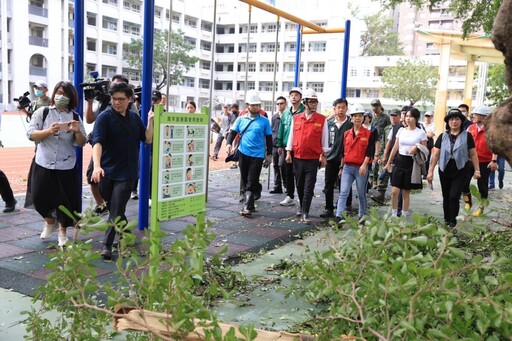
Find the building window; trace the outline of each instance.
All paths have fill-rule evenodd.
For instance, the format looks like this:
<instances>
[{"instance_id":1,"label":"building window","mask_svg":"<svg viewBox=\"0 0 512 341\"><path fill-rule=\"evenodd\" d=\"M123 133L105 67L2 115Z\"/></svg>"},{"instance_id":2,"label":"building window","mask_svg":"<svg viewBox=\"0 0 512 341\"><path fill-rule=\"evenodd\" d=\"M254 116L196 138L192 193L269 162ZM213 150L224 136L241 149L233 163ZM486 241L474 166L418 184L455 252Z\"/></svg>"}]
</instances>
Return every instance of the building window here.
<instances>
[{"instance_id":1,"label":"building window","mask_svg":"<svg viewBox=\"0 0 512 341\"><path fill-rule=\"evenodd\" d=\"M285 52L296 52L296 43L294 42L289 42L285 43ZM301 43L301 52L304 52L305 46L305 44L303 43Z\"/></svg>"},{"instance_id":2,"label":"building window","mask_svg":"<svg viewBox=\"0 0 512 341\"><path fill-rule=\"evenodd\" d=\"M208 79L201 79L200 77L199 82L199 88L204 89L209 89L210 87L210 80Z\"/></svg>"},{"instance_id":3,"label":"building window","mask_svg":"<svg viewBox=\"0 0 512 341\"><path fill-rule=\"evenodd\" d=\"M117 55L117 43L107 42L104 41L102 47L102 53L113 55Z\"/></svg>"},{"instance_id":4,"label":"building window","mask_svg":"<svg viewBox=\"0 0 512 341\"><path fill-rule=\"evenodd\" d=\"M200 64L200 69L206 70L210 70L211 68L211 63L210 61L202 60L201 59L199 66Z\"/></svg>"},{"instance_id":5,"label":"building window","mask_svg":"<svg viewBox=\"0 0 512 341\"><path fill-rule=\"evenodd\" d=\"M96 26L96 14L94 13L87 12L87 24L91 26Z\"/></svg>"},{"instance_id":6,"label":"building window","mask_svg":"<svg viewBox=\"0 0 512 341\"><path fill-rule=\"evenodd\" d=\"M185 77L184 82L184 84L183 85L187 87L194 87L195 85L195 79L191 77Z\"/></svg>"},{"instance_id":7,"label":"building window","mask_svg":"<svg viewBox=\"0 0 512 341\"><path fill-rule=\"evenodd\" d=\"M200 45L200 49L206 51L211 51L212 47L212 43L207 41L201 40Z\"/></svg>"},{"instance_id":8,"label":"building window","mask_svg":"<svg viewBox=\"0 0 512 341\"><path fill-rule=\"evenodd\" d=\"M87 50L90 51L96 51L96 40L94 39L89 39L88 37L87 42Z\"/></svg>"},{"instance_id":9,"label":"building window","mask_svg":"<svg viewBox=\"0 0 512 341\"><path fill-rule=\"evenodd\" d=\"M363 71L363 76L369 77L371 74L370 75L370 70L369 68L365 68Z\"/></svg>"},{"instance_id":10,"label":"building window","mask_svg":"<svg viewBox=\"0 0 512 341\"><path fill-rule=\"evenodd\" d=\"M179 25L180 21L181 15L182 14L173 12L172 15L172 20L174 23L178 23Z\"/></svg>"},{"instance_id":11,"label":"building window","mask_svg":"<svg viewBox=\"0 0 512 341\"><path fill-rule=\"evenodd\" d=\"M261 46L260 51L263 52L275 52L276 50L276 44L274 43L262 43ZM278 50L279 52L279 47Z\"/></svg>"},{"instance_id":12,"label":"building window","mask_svg":"<svg viewBox=\"0 0 512 341\"><path fill-rule=\"evenodd\" d=\"M258 32L258 28L257 24L253 24L255 25L251 25L250 28L250 33L256 33Z\"/></svg>"},{"instance_id":13,"label":"building window","mask_svg":"<svg viewBox=\"0 0 512 341\"><path fill-rule=\"evenodd\" d=\"M156 7L155 6L154 14L156 18L160 19L161 17L161 10L163 9Z\"/></svg>"},{"instance_id":14,"label":"building window","mask_svg":"<svg viewBox=\"0 0 512 341\"><path fill-rule=\"evenodd\" d=\"M325 52L326 50L326 42L310 42L309 45L308 51L313 52Z\"/></svg>"},{"instance_id":15,"label":"building window","mask_svg":"<svg viewBox=\"0 0 512 341\"><path fill-rule=\"evenodd\" d=\"M197 26L197 19L189 16L185 16L185 25L194 28L198 27Z\"/></svg>"},{"instance_id":16,"label":"building window","mask_svg":"<svg viewBox=\"0 0 512 341\"><path fill-rule=\"evenodd\" d=\"M260 82L259 85L259 91L265 91L270 92L274 90L274 86L275 84L275 89L277 89L277 81L276 83L272 82Z\"/></svg>"},{"instance_id":17,"label":"building window","mask_svg":"<svg viewBox=\"0 0 512 341\"><path fill-rule=\"evenodd\" d=\"M272 63L261 63L260 66L260 72L274 72L274 64Z\"/></svg>"},{"instance_id":18,"label":"building window","mask_svg":"<svg viewBox=\"0 0 512 341\"><path fill-rule=\"evenodd\" d=\"M347 97L360 98L361 98L361 90L359 89L347 89Z\"/></svg>"},{"instance_id":19,"label":"building window","mask_svg":"<svg viewBox=\"0 0 512 341\"><path fill-rule=\"evenodd\" d=\"M323 20L321 21L311 21L312 23L317 25L318 26L323 27L327 26L327 21Z\"/></svg>"},{"instance_id":20,"label":"building window","mask_svg":"<svg viewBox=\"0 0 512 341\"><path fill-rule=\"evenodd\" d=\"M104 16L103 17L103 23L102 27L105 29L111 30L113 31L117 31L117 19L112 18Z\"/></svg>"},{"instance_id":21,"label":"building window","mask_svg":"<svg viewBox=\"0 0 512 341\"><path fill-rule=\"evenodd\" d=\"M110 5L117 6L117 0L103 0L103 3L106 4Z\"/></svg>"},{"instance_id":22,"label":"building window","mask_svg":"<svg viewBox=\"0 0 512 341\"><path fill-rule=\"evenodd\" d=\"M249 63L248 67L248 71L251 72L255 72L256 70L256 63Z\"/></svg>"},{"instance_id":23,"label":"building window","mask_svg":"<svg viewBox=\"0 0 512 341\"><path fill-rule=\"evenodd\" d=\"M325 63L309 63L308 66L308 72L325 72Z\"/></svg>"},{"instance_id":24,"label":"building window","mask_svg":"<svg viewBox=\"0 0 512 341\"><path fill-rule=\"evenodd\" d=\"M257 45L256 43L252 44L252 42L249 46L249 53L256 53L257 51Z\"/></svg>"},{"instance_id":25,"label":"building window","mask_svg":"<svg viewBox=\"0 0 512 341\"><path fill-rule=\"evenodd\" d=\"M134 35L135 36L139 36L140 34L140 29L138 26L138 25L126 22L123 22L123 32L126 34Z\"/></svg>"},{"instance_id":26,"label":"building window","mask_svg":"<svg viewBox=\"0 0 512 341\"><path fill-rule=\"evenodd\" d=\"M357 69L355 68L351 68L350 71L350 76L355 77L357 77Z\"/></svg>"},{"instance_id":27,"label":"building window","mask_svg":"<svg viewBox=\"0 0 512 341\"><path fill-rule=\"evenodd\" d=\"M297 24L293 23L286 23L285 26L285 31L296 31L297 29Z\"/></svg>"},{"instance_id":28,"label":"building window","mask_svg":"<svg viewBox=\"0 0 512 341\"><path fill-rule=\"evenodd\" d=\"M378 89L366 89L366 97L369 98L378 98L380 97Z\"/></svg>"},{"instance_id":29,"label":"building window","mask_svg":"<svg viewBox=\"0 0 512 341\"><path fill-rule=\"evenodd\" d=\"M196 45L196 39L194 38L189 37L185 36L184 39L185 43L186 43L194 47L195 49Z\"/></svg>"},{"instance_id":30,"label":"building window","mask_svg":"<svg viewBox=\"0 0 512 341\"><path fill-rule=\"evenodd\" d=\"M212 28L213 26L211 22L202 21L201 24L201 30L208 32L212 32Z\"/></svg>"},{"instance_id":31,"label":"building window","mask_svg":"<svg viewBox=\"0 0 512 341\"><path fill-rule=\"evenodd\" d=\"M273 23L271 24L263 24L262 27L262 33L269 33L276 32L277 30L277 24Z\"/></svg>"},{"instance_id":32,"label":"building window","mask_svg":"<svg viewBox=\"0 0 512 341\"><path fill-rule=\"evenodd\" d=\"M307 84L306 82L306 87L309 88L313 89L315 92L319 93L323 93L324 89L324 83L322 82L308 82Z\"/></svg>"}]
</instances>

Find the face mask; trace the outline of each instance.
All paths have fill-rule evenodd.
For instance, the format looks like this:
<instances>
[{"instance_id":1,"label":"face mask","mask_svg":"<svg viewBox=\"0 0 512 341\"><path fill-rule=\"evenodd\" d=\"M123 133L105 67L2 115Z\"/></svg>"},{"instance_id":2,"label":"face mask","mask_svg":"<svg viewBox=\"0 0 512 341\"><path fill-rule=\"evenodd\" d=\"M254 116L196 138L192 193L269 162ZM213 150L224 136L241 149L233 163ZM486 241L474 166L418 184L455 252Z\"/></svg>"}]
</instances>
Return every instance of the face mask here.
<instances>
[{"instance_id":1,"label":"face mask","mask_svg":"<svg viewBox=\"0 0 512 341\"><path fill-rule=\"evenodd\" d=\"M43 96L43 91L38 89L34 91L36 92L35 93L36 97L38 97L38 98Z\"/></svg>"},{"instance_id":2,"label":"face mask","mask_svg":"<svg viewBox=\"0 0 512 341\"><path fill-rule=\"evenodd\" d=\"M67 107L70 101L70 99L63 95L56 95L54 99L55 103L56 106L61 107Z\"/></svg>"}]
</instances>

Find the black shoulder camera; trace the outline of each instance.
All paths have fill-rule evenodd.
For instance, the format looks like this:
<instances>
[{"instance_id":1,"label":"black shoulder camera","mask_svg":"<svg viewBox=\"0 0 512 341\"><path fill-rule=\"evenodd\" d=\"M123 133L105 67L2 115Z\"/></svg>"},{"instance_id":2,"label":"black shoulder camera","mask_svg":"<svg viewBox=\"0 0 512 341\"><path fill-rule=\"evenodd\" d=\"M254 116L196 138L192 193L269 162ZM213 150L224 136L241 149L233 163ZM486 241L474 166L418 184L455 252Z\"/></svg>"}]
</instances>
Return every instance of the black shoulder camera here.
<instances>
[{"instance_id":1,"label":"black shoulder camera","mask_svg":"<svg viewBox=\"0 0 512 341\"><path fill-rule=\"evenodd\" d=\"M96 99L97 101L101 103L101 107L105 107L109 104L110 100L110 96L108 92L110 84L110 80L105 77L99 77L99 73L96 71L92 71L88 74L95 80L93 82L85 83L81 83L80 86L84 92L84 96L86 100Z\"/></svg>"},{"instance_id":2,"label":"black shoulder camera","mask_svg":"<svg viewBox=\"0 0 512 341\"><path fill-rule=\"evenodd\" d=\"M12 99L17 102L18 102L18 104L17 109L20 110L24 109L27 113L27 121L29 121L33 113L33 110L31 101L28 96L30 95L30 94L29 90L22 95L17 98Z\"/></svg>"}]
</instances>

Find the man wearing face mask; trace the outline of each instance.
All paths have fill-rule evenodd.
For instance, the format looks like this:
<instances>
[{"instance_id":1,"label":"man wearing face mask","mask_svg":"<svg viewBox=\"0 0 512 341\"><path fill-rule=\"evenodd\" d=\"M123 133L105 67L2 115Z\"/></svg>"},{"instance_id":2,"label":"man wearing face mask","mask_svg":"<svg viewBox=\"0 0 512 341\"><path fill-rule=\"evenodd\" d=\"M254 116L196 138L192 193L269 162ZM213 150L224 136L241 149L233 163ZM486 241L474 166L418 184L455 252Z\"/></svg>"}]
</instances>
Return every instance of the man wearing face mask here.
<instances>
[{"instance_id":1,"label":"man wearing face mask","mask_svg":"<svg viewBox=\"0 0 512 341\"><path fill-rule=\"evenodd\" d=\"M43 81L36 81L33 87L34 93L37 98L31 102L32 112L34 112L38 109L45 106L49 106L51 102L51 98L47 96L48 89L47 84ZM26 108L22 108L24 109L20 109L28 116L30 116L28 112L27 113Z\"/></svg>"},{"instance_id":2,"label":"man wearing face mask","mask_svg":"<svg viewBox=\"0 0 512 341\"><path fill-rule=\"evenodd\" d=\"M255 209L255 194L260 191L259 177L264 163L268 166L271 162L272 156L272 132L270 122L267 118L260 114L261 101L258 92L254 91L247 94L248 114L237 118L227 138L227 145L226 147L228 155L232 153L232 144L237 134L240 134L239 144L238 149L240 153L239 160L239 167L242 186L242 190L244 193L243 207L240 213L243 216L250 216Z\"/></svg>"}]
</instances>

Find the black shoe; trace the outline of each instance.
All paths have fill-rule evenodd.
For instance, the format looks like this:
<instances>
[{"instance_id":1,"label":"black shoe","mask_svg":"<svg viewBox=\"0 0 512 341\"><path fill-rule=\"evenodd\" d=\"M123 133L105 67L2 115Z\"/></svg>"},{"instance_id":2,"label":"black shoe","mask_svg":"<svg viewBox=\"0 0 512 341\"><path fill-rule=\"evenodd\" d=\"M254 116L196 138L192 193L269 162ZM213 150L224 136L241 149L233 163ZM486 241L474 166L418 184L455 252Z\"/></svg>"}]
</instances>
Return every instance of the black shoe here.
<instances>
[{"instance_id":1,"label":"black shoe","mask_svg":"<svg viewBox=\"0 0 512 341\"><path fill-rule=\"evenodd\" d=\"M324 212L320 214L320 217L323 218L334 218L335 216L333 210L325 210Z\"/></svg>"},{"instance_id":2,"label":"black shoe","mask_svg":"<svg viewBox=\"0 0 512 341\"><path fill-rule=\"evenodd\" d=\"M385 199L384 195L380 195L381 194L377 195L373 195L372 194L371 199L381 206L384 206L385 204Z\"/></svg>"},{"instance_id":3,"label":"black shoe","mask_svg":"<svg viewBox=\"0 0 512 341\"><path fill-rule=\"evenodd\" d=\"M17 201L16 199L13 199L13 201L9 203L6 203L5 207L3 211L3 213L10 213L14 211Z\"/></svg>"},{"instance_id":4,"label":"black shoe","mask_svg":"<svg viewBox=\"0 0 512 341\"><path fill-rule=\"evenodd\" d=\"M94 213L98 215L102 215L108 212L108 208L106 203L102 203L104 204L95 207L94 212Z\"/></svg>"},{"instance_id":5,"label":"black shoe","mask_svg":"<svg viewBox=\"0 0 512 341\"><path fill-rule=\"evenodd\" d=\"M504 185L503 181L501 180L499 180L499 189L503 189Z\"/></svg>"},{"instance_id":6,"label":"black shoe","mask_svg":"<svg viewBox=\"0 0 512 341\"><path fill-rule=\"evenodd\" d=\"M270 191L268 192L271 194L282 194L283 192L284 191L280 188L275 188Z\"/></svg>"},{"instance_id":7,"label":"black shoe","mask_svg":"<svg viewBox=\"0 0 512 341\"><path fill-rule=\"evenodd\" d=\"M103 245L101 253L103 260L111 260L112 258L112 247L107 245Z\"/></svg>"}]
</instances>

